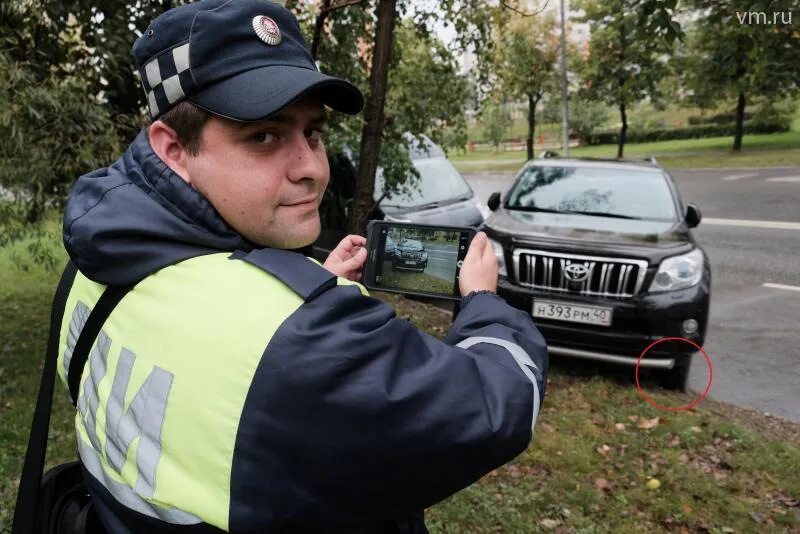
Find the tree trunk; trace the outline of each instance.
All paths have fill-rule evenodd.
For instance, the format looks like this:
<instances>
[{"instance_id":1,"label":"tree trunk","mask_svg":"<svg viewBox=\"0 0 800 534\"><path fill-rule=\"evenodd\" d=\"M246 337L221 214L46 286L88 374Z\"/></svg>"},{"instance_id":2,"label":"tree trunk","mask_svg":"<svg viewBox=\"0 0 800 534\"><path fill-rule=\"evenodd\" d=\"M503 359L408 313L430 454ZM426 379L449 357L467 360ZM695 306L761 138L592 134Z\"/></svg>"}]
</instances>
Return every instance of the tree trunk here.
<instances>
[{"instance_id":1,"label":"tree trunk","mask_svg":"<svg viewBox=\"0 0 800 534\"><path fill-rule=\"evenodd\" d=\"M527 155L527 160L533 159L534 155L534 151L533 147L534 143L535 123L535 113L536 101L533 94L529 93L528 96L528 129L526 141Z\"/></svg>"},{"instance_id":2,"label":"tree trunk","mask_svg":"<svg viewBox=\"0 0 800 534\"><path fill-rule=\"evenodd\" d=\"M619 159L623 158L624 144L625 146L627 127L628 127L627 122L626 107L625 102L623 99L620 103L619 108L620 111L622 124L619 137L617 157Z\"/></svg>"},{"instance_id":3,"label":"tree trunk","mask_svg":"<svg viewBox=\"0 0 800 534\"><path fill-rule=\"evenodd\" d=\"M350 233L363 234L374 202L373 196L376 170L378 166L382 131L384 124L384 108L388 83L388 74L396 14L396 0L379 0L376 10L377 14L376 34L371 66L369 95L366 100L360 150L359 165L356 177L354 204L349 226Z\"/></svg>"},{"instance_id":4,"label":"tree trunk","mask_svg":"<svg viewBox=\"0 0 800 534\"><path fill-rule=\"evenodd\" d=\"M736 113L736 120L734 137L733 152L740 152L742 147L743 128L745 105L746 103L744 91L740 91L738 98Z\"/></svg>"},{"instance_id":5,"label":"tree trunk","mask_svg":"<svg viewBox=\"0 0 800 534\"><path fill-rule=\"evenodd\" d=\"M323 27L330 8L331 0L324 0L320 9L320 11L316 18L311 48L311 55L316 60L318 56L318 49Z\"/></svg>"}]
</instances>

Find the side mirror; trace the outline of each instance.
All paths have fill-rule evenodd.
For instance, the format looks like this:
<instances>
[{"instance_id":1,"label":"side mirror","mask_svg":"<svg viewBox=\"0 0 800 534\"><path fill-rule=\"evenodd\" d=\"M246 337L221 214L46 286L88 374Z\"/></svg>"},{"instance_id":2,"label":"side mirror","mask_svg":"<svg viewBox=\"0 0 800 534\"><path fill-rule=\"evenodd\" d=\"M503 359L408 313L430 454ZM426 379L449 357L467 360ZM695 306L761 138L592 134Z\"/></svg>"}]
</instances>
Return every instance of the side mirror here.
<instances>
[{"instance_id":1,"label":"side mirror","mask_svg":"<svg viewBox=\"0 0 800 534\"><path fill-rule=\"evenodd\" d=\"M494 211L499 207L501 199L501 195L499 192L495 192L490 195L487 204L488 208L492 211Z\"/></svg>"},{"instance_id":2,"label":"side mirror","mask_svg":"<svg viewBox=\"0 0 800 534\"><path fill-rule=\"evenodd\" d=\"M702 215L698 206L692 203L690 203L687 207L685 218L687 224L690 229L696 227L701 223Z\"/></svg>"}]
</instances>

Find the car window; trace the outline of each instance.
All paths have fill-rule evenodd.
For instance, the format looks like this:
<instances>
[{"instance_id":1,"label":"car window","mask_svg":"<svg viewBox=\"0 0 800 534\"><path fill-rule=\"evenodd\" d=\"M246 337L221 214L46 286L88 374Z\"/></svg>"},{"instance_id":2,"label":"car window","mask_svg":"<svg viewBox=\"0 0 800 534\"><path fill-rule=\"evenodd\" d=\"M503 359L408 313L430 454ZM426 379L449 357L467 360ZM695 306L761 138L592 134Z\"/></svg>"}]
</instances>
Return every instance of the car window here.
<instances>
[{"instance_id":1,"label":"car window","mask_svg":"<svg viewBox=\"0 0 800 534\"><path fill-rule=\"evenodd\" d=\"M524 170L519 180L509 196L508 207L512 209L540 209L544 211L571 212L577 211L598 213L645 219L672 220L677 218L672 194L665 177L661 171L638 170L619 168L564 167L555 166L531 166Z\"/></svg>"},{"instance_id":2,"label":"car window","mask_svg":"<svg viewBox=\"0 0 800 534\"><path fill-rule=\"evenodd\" d=\"M419 241L411 240L404 240L400 245L401 247L411 249L421 249L423 248L420 242Z\"/></svg>"},{"instance_id":3,"label":"car window","mask_svg":"<svg viewBox=\"0 0 800 534\"><path fill-rule=\"evenodd\" d=\"M466 182L460 174L446 158L442 157L413 159L412 162L420 174L419 180L412 180L410 185L396 195L388 196L382 201L383 205L402 207L412 207L435 202L443 202L471 194L471 190ZM382 194L384 184L382 170L378 169L376 176L375 199L377 200Z\"/></svg>"}]
</instances>

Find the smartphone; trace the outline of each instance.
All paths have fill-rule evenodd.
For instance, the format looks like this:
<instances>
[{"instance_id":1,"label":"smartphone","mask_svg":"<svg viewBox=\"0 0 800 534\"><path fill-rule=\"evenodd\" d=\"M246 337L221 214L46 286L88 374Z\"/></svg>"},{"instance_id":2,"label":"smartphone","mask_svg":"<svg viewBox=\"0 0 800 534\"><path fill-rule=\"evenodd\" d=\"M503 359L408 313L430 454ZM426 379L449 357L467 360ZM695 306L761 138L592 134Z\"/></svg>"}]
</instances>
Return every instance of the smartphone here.
<instances>
[{"instance_id":1,"label":"smartphone","mask_svg":"<svg viewBox=\"0 0 800 534\"><path fill-rule=\"evenodd\" d=\"M454 300L461 300L458 281L461 266L470 243L476 232L475 228L412 224L381 221L370 221L367 228L367 259L362 280L368 289Z\"/></svg>"}]
</instances>

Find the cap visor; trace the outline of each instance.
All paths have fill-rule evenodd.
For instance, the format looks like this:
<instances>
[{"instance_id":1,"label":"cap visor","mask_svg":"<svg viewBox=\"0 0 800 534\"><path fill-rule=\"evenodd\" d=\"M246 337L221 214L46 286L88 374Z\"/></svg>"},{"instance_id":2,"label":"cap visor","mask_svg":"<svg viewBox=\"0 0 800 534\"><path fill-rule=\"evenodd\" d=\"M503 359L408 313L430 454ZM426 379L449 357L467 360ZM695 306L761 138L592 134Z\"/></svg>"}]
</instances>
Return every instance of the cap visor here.
<instances>
[{"instance_id":1,"label":"cap visor","mask_svg":"<svg viewBox=\"0 0 800 534\"><path fill-rule=\"evenodd\" d=\"M325 75L315 70L289 66L269 66L247 71L210 86L188 97L190 101L211 112L232 119L242 121L254 121L268 117L309 92L313 90L322 103L335 110L349 114L356 114L363 108L364 100L362 93L356 86L344 80Z\"/></svg>"}]
</instances>

